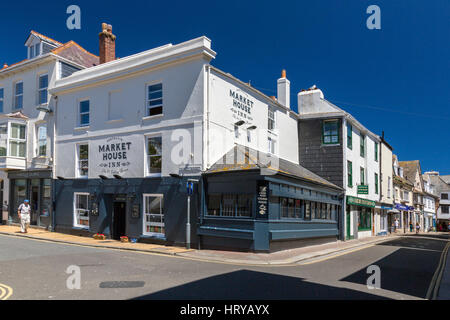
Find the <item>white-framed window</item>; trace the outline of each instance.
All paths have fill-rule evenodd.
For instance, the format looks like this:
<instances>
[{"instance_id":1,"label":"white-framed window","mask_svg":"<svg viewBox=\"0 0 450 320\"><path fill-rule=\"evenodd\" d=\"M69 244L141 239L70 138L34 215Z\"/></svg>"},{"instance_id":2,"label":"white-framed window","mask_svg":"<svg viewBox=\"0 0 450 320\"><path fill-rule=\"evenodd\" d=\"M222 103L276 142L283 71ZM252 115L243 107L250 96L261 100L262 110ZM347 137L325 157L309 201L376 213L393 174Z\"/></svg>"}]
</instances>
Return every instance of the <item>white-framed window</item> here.
<instances>
[{"instance_id":1,"label":"white-framed window","mask_svg":"<svg viewBox=\"0 0 450 320\"><path fill-rule=\"evenodd\" d=\"M36 131L36 138L37 136L36 143L36 156L46 156L47 154L47 124L41 124L37 126Z\"/></svg>"},{"instance_id":2,"label":"white-framed window","mask_svg":"<svg viewBox=\"0 0 450 320\"><path fill-rule=\"evenodd\" d=\"M146 107L147 109L146 114L147 116L151 116L163 114L163 90L162 83L157 83L159 84L155 84L149 85L147 87L147 100Z\"/></svg>"},{"instance_id":3,"label":"white-framed window","mask_svg":"<svg viewBox=\"0 0 450 320\"><path fill-rule=\"evenodd\" d=\"M162 140L161 136L155 136L151 137L147 137L147 153L148 157L147 162L147 175L161 175L162 167Z\"/></svg>"},{"instance_id":4,"label":"white-framed window","mask_svg":"<svg viewBox=\"0 0 450 320\"><path fill-rule=\"evenodd\" d=\"M268 137L268 153L273 154L275 154L276 141L270 137Z\"/></svg>"},{"instance_id":5,"label":"white-framed window","mask_svg":"<svg viewBox=\"0 0 450 320\"><path fill-rule=\"evenodd\" d=\"M78 144L77 147L77 176L80 178L87 178L88 176L89 162L89 151L88 144Z\"/></svg>"},{"instance_id":6,"label":"white-framed window","mask_svg":"<svg viewBox=\"0 0 450 320\"><path fill-rule=\"evenodd\" d=\"M390 198L391 196L391 178L389 175L388 180L388 184L387 197Z\"/></svg>"},{"instance_id":7,"label":"white-framed window","mask_svg":"<svg viewBox=\"0 0 450 320\"><path fill-rule=\"evenodd\" d=\"M74 193L74 227L89 229L89 193Z\"/></svg>"},{"instance_id":8,"label":"white-framed window","mask_svg":"<svg viewBox=\"0 0 450 320\"><path fill-rule=\"evenodd\" d=\"M10 123L9 147L9 156L16 157L25 157L26 153L26 125L17 123Z\"/></svg>"},{"instance_id":9,"label":"white-framed window","mask_svg":"<svg viewBox=\"0 0 450 320\"><path fill-rule=\"evenodd\" d=\"M158 236L160 237L165 235L164 212L163 194L143 194L143 234L150 236Z\"/></svg>"},{"instance_id":10,"label":"white-framed window","mask_svg":"<svg viewBox=\"0 0 450 320\"><path fill-rule=\"evenodd\" d=\"M34 46L35 45L29 47L29 59L32 59L33 58L35 54L34 53Z\"/></svg>"},{"instance_id":11,"label":"white-framed window","mask_svg":"<svg viewBox=\"0 0 450 320\"><path fill-rule=\"evenodd\" d=\"M268 130L272 130L271 131L275 129L275 113L270 107L268 110Z\"/></svg>"},{"instance_id":12,"label":"white-framed window","mask_svg":"<svg viewBox=\"0 0 450 320\"><path fill-rule=\"evenodd\" d=\"M1 123L0 126L0 157L7 156L8 138L8 123Z\"/></svg>"},{"instance_id":13,"label":"white-framed window","mask_svg":"<svg viewBox=\"0 0 450 320\"><path fill-rule=\"evenodd\" d=\"M89 126L90 124L90 100L82 100L80 101L79 102L79 125L80 127Z\"/></svg>"},{"instance_id":14,"label":"white-framed window","mask_svg":"<svg viewBox=\"0 0 450 320\"><path fill-rule=\"evenodd\" d=\"M43 74L39 76L38 81L38 103L39 105L44 104L48 102L48 74Z\"/></svg>"},{"instance_id":15,"label":"white-framed window","mask_svg":"<svg viewBox=\"0 0 450 320\"><path fill-rule=\"evenodd\" d=\"M0 112L1 114L4 110L4 88L0 88Z\"/></svg>"},{"instance_id":16,"label":"white-framed window","mask_svg":"<svg viewBox=\"0 0 450 320\"><path fill-rule=\"evenodd\" d=\"M251 136L251 130L247 130L247 142L250 143L252 139Z\"/></svg>"},{"instance_id":17,"label":"white-framed window","mask_svg":"<svg viewBox=\"0 0 450 320\"><path fill-rule=\"evenodd\" d=\"M22 109L23 107L23 82L21 81L17 82L16 82L14 86L14 108L17 109Z\"/></svg>"},{"instance_id":18,"label":"white-framed window","mask_svg":"<svg viewBox=\"0 0 450 320\"><path fill-rule=\"evenodd\" d=\"M35 56L39 56L41 53L41 48L40 43L36 43L34 47L35 47L34 54L35 52Z\"/></svg>"}]
</instances>

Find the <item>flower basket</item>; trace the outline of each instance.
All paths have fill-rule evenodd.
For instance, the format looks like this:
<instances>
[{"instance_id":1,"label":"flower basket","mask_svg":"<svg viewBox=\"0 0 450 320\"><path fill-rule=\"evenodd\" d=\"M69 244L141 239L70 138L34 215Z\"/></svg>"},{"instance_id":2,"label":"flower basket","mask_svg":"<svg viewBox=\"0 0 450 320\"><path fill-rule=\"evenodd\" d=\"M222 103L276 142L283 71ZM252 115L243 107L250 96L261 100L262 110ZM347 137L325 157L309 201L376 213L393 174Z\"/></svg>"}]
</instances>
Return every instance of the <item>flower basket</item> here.
<instances>
[{"instance_id":1,"label":"flower basket","mask_svg":"<svg viewBox=\"0 0 450 320\"><path fill-rule=\"evenodd\" d=\"M100 234L98 233L94 235L93 238L97 240L105 240L106 238L107 237L103 234Z\"/></svg>"},{"instance_id":2,"label":"flower basket","mask_svg":"<svg viewBox=\"0 0 450 320\"><path fill-rule=\"evenodd\" d=\"M120 239L121 242L129 242L129 240L127 236L121 236Z\"/></svg>"}]
</instances>

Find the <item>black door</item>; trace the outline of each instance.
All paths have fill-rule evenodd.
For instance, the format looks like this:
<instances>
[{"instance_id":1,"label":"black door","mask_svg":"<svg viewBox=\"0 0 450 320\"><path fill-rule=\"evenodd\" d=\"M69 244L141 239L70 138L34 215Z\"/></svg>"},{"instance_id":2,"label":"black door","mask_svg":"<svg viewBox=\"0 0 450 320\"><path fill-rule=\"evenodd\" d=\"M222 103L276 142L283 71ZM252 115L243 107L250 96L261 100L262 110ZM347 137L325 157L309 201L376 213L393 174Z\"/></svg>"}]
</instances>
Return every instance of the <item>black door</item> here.
<instances>
[{"instance_id":1,"label":"black door","mask_svg":"<svg viewBox=\"0 0 450 320\"><path fill-rule=\"evenodd\" d=\"M119 240L121 236L125 236L126 234L126 203L124 202L114 202L113 211L113 239Z\"/></svg>"}]
</instances>

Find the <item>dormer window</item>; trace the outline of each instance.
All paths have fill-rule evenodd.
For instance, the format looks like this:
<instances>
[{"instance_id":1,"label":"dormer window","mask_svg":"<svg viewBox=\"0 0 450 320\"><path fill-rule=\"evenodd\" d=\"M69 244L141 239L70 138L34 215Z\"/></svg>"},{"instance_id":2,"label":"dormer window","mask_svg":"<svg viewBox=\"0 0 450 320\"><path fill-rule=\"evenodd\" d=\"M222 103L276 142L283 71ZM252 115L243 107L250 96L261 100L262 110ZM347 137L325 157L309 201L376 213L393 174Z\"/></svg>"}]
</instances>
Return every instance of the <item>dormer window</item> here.
<instances>
[{"instance_id":1,"label":"dormer window","mask_svg":"<svg viewBox=\"0 0 450 320\"><path fill-rule=\"evenodd\" d=\"M29 46L29 59L33 59L35 57L39 56L41 53L41 44L40 42Z\"/></svg>"}]
</instances>

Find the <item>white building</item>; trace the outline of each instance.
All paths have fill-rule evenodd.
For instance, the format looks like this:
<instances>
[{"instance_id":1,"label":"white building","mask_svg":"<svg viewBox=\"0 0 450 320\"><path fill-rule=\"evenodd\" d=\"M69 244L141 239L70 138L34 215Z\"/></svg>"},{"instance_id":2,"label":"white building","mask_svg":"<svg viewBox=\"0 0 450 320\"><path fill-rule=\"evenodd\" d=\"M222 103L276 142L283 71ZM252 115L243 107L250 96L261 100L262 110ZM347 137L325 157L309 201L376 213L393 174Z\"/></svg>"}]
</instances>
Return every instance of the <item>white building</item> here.
<instances>
[{"instance_id":1,"label":"white building","mask_svg":"<svg viewBox=\"0 0 450 320\"><path fill-rule=\"evenodd\" d=\"M25 43L27 59L8 66L6 63L0 71L0 176L2 183L2 189L0 195L3 204L7 204L3 209L3 221L8 220L17 221L17 207L26 198L30 199L32 209L31 224L48 227L51 223L52 202L51 197L53 154L53 135L54 129L53 116L54 102L47 90L54 85L55 81L69 75L75 71L91 66L98 63L98 58L88 52L72 41L63 44L36 32L32 30ZM8 219L8 210L10 214Z\"/></svg>"},{"instance_id":2,"label":"white building","mask_svg":"<svg viewBox=\"0 0 450 320\"><path fill-rule=\"evenodd\" d=\"M340 208L339 188L298 165L297 115L290 109L288 81L284 73L277 83L278 100L269 97L231 75L211 66L210 62L216 55L208 38L201 37L174 45L170 44L119 59L100 57L105 63L75 73L69 77L57 80L50 92L58 98L56 107L55 170L56 230L81 234L103 233L117 239L124 234L145 241L162 241L166 243L184 243L186 234L186 193L184 185L189 178L198 180L192 200L191 238L194 243L217 247L232 247L268 251L275 241L320 237L337 238L337 221ZM105 45L104 53L113 52L116 43L112 28L104 25L100 38L100 46ZM73 210L67 210L67 203L73 203ZM311 207L318 214L311 218Z\"/></svg>"},{"instance_id":3,"label":"white building","mask_svg":"<svg viewBox=\"0 0 450 320\"><path fill-rule=\"evenodd\" d=\"M436 199L438 199L435 187L431 180L431 178L427 173L423 174L424 192L423 200L424 202L424 208L425 230L427 231L435 227L436 221Z\"/></svg>"}]
</instances>

